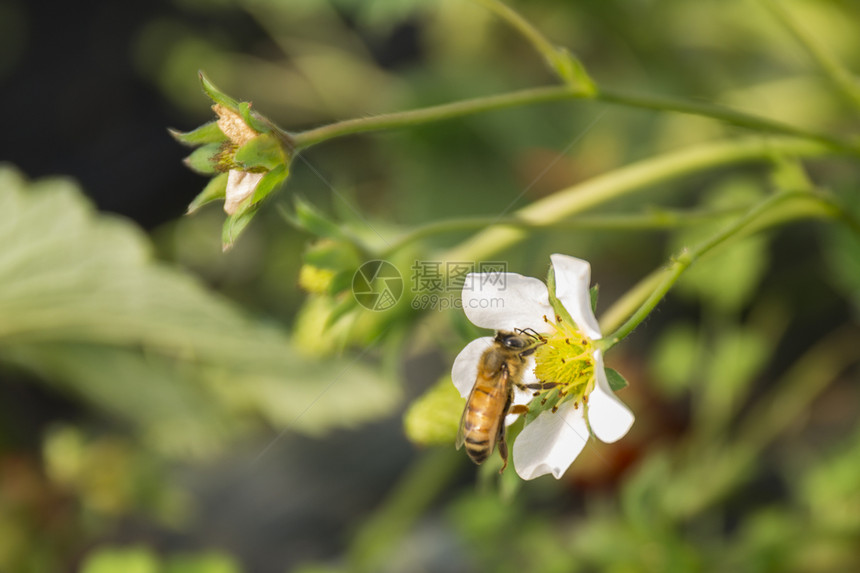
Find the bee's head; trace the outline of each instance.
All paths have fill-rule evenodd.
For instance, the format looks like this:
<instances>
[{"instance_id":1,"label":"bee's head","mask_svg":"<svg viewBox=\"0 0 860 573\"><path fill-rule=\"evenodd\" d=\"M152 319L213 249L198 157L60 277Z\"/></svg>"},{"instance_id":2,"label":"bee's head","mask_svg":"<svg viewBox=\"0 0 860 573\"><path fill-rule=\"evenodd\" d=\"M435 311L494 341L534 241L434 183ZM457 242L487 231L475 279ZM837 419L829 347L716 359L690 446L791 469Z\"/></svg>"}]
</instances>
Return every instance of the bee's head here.
<instances>
[{"instance_id":1,"label":"bee's head","mask_svg":"<svg viewBox=\"0 0 860 573\"><path fill-rule=\"evenodd\" d=\"M516 332L499 331L496 336L495 341L510 350L523 352L530 349L543 340L539 335L535 335L521 330L514 331Z\"/></svg>"}]
</instances>

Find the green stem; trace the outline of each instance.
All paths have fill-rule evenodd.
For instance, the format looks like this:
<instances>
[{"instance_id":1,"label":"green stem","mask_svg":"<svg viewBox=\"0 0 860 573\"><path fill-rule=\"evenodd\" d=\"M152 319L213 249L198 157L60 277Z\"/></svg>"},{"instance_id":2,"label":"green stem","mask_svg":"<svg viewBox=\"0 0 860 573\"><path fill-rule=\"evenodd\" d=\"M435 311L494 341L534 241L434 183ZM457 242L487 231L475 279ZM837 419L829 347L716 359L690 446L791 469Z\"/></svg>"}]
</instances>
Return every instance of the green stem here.
<instances>
[{"instance_id":1,"label":"green stem","mask_svg":"<svg viewBox=\"0 0 860 573\"><path fill-rule=\"evenodd\" d=\"M289 134L296 151L304 149L338 137L383 130L408 127L480 113L531 104L576 99L588 99L611 104L667 112L675 112L710 118L753 130L798 137L816 141L838 149L860 154L860 145L818 131L804 129L788 124L716 105L642 95L629 94L603 89L575 89L568 86L548 86L521 90L497 95L477 97L456 102L412 110L346 120L294 134Z\"/></svg>"},{"instance_id":2,"label":"green stem","mask_svg":"<svg viewBox=\"0 0 860 573\"><path fill-rule=\"evenodd\" d=\"M482 5L507 22L532 44L535 49L545 58L550 66L554 68L554 62L557 52L556 47L534 26L514 10L498 0L472 0Z\"/></svg>"},{"instance_id":3,"label":"green stem","mask_svg":"<svg viewBox=\"0 0 860 573\"><path fill-rule=\"evenodd\" d=\"M860 146L857 142L843 140L825 133L801 128L786 123L739 111L719 105L643 95L630 94L601 88L595 96L598 101L632 107L662 111L670 111L714 119L748 129L804 138L814 140L832 147L860 154Z\"/></svg>"},{"instance_id":4,"label":"green stem","mask_svg":"<svg viewBox=\"0 0 860 573\"><path fill-rule=\"evenodd\" d=\"M860 109L860 84L855 76L846 68L822 45L810 34L804 30L782 5L772 0L759 0L806 50L813 60L836 88L840 90L843 95L851 104Z\"/></svg>"},{"instance_id":5,"label":"green stem","mask_svg":"<svg viewBox=\"0 0 860 573\"><path fill-rule=\"evenodd\" d=\"M508 227L536 231L551 231L557 230L574 231L599 230L629 231L657 229L670 229L698 224L739 214L745 209L739 208L707 210L692 210L652 209L640 214L597 215L543 223L535 223L514 217L472 217L435 221L413 229L402 236L380 254L381 259L389 257L407 245L429 237L458 232L481 229L491 226Z\"/></svg>"},{"instance_id":6,"label":"green stem","mask_svg":"<svg viewBox=\"0 0 860 573\"><path fill-rule=\"evenodd\" d=\"M631 164L565 189L516 211L513 217L534 225L545 225L562 220L587 209L645 188L691 174L729 165L767 161L779 154L809 157L825 155L831 152L827 147L812 142L795 139L764 140L759 138L753 138L697 145ZM439 255L442 261L471 261L485 259L525 239L528 233L522 229L493 226L479 233L458 246Z\"/></svg>"},{"instance_id":7,"label":"green stem","mask_svg":"<svg viewBox=\"0 0 860 573\"><path fill-rule=\"evenodd\" d=\"M676 256L668 267L654 275L650 275L644 280L650 285L656 283L656 285L644 301L630 316L628 320L601 341L601 348L607 350L622 340L644 321L681 276L694 262L730 239L735 239L753 230L759 230L763 219L770 225L777 221L820 215L835 217L840 214L829 200L805 192L782 192L770 196L751 209L744 215L704 242L695 247L684 250ZM793 200L809 204L805 209L791 211L787 216L774 219L771 212L775 206ZM619 310L613 310L615 314L619 314ZM628 305L632 299L627 299Z\"/></svg>"},{"instance_id":8,"label":"green stem","mask_svg":"<svg viewBox=\"0 0 860 573\"><path fill-rule=\"evenodd\" d=\"M565 86L547 86L488 96L480 97L408 111L385 114L370 117L345 120L292 135L297 150L301 150L334 138L361 133L414 126L484 112L530 104L581 98L586 97L585 92L577 91Z\"/></svg>"}]
</instances>

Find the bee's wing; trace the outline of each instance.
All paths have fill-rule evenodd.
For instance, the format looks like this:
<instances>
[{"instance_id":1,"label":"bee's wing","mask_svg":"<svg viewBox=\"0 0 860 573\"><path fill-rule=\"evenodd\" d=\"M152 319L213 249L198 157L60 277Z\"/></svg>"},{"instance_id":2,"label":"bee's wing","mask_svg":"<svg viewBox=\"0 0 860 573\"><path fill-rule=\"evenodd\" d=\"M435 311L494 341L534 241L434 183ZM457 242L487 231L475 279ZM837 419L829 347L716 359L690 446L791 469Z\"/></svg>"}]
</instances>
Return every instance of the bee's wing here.
<instances>
[{"instance_id":1,"label":"bee's wing","mask_svg":"<svg viewBox=\"0 0 860 573\"><path fill-rule=\"evenodd\" d=\"M507 383L509 375L507 368L502 368L496 376L487 376L479 372L474 385L467 399L465 407L461 417L457 437L455 443L457 451L464 445L466 437L466 424L475 394L476 389L480 386L487 387L496 387L500 385L504 387ZM489 437L489 449L491 452L495 444L497 432L491 431Z\"/></svg>"}]
</instances>

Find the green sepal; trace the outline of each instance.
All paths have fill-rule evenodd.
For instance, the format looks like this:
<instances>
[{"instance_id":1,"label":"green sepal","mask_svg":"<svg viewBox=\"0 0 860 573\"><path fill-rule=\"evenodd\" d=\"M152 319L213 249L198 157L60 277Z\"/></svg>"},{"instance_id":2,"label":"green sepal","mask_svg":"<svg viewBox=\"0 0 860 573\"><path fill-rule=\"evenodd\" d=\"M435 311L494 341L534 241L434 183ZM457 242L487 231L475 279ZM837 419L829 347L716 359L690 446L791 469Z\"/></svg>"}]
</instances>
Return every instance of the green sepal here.
<instances>
[{"instance_id":1,"label":"green sepal","mask_svg":"<svg viewBox=\"0 0 860 573\"><path fill-rule=\"evenodd\" d=\"M560 387L556 387L534 398L528 405L529 410L524 417L526 426L536 419L539 415L545 411L550 410L553 406L558 404L560 399L559 395Z\"/></svg>"},{"instance_id":2,"label":"green sepal","mask_svg":"<svg viewBox=\"0 0 860 573\"><path fill-rule=\"evenodd\" d=\"M258 208L258 204L248 203L236 212L225 220L222 230L222 246L223 252L231 249L235 242L256 214Z\"/></svg>"},{"instance_id":3,"label":"green sepal","mask_svg":"<svg viewBox=\"0 0 860 573\"><path fill-rule=\"evenodd\" d=\"M611 368L604 368L606 375L610 388L614 392L616 392L627 387L629 384L627 380L617 371Z\"/></svg>"},{"instance_id":4,"label":"green sepal","mask_svg":"<svg viewBox=\"0 0 860 573\"><path fill-rule=\"evenodd\" d=\"M217 157L221 150L223 144L219 143L209 143L198 148L189 155L183 161L187 167L196 172L203 175L212 175L218 172L216 168L217 161Z\"/></svg>"},{"instance_id":5,"label":"green sepal","mask_svg":"<svg viewBox=\"0 0 860 573\"><path fill-rule=\"evenodd\" d=\"M336 295L351 288L355 272L353 269L345 269L336 273L329 285L329 294Z\"/></svg>"},{"instance_id":6,"label":"green sepal","mask_svg":"<svg viewBox=\"0 0 860 573\"><path fill-rule=\"evenodd\" d=\"M226 189L228 177L228 173L221 173L211 179L201 192L195 198L189 205L186 214L191 214L204 205L215 201L224 200L226 195Z\"/></svg>"},{"instance_id":7,"label":"green sepal","mask_svg":"<svg viewBox=\"0 0 860 573\"><path fill-rule=\"evenodd\" d=\"M325 323L325 328L329 328L334 325L342 318L358 309L358 304L354 296L350 293L340 299L332 310ZM351 282L352 275L350 273L349 277Z\"/></svg>"},{"instance_id":8,"label":"green sepal","mask_svg":"<svg viewBox=\"0 0 860 573\"><path fill-rule=\"evenodd\" d=\"M597 87L593 79L590 77L581 61L564 47L557 47L550 61L550 64L562 80L568 85L590 96L597 94Z\"/></svg>"},{"instance_id":9,"label":"green sepal","mask_svg":"<svg viewBox=\"0 0 860 573\"><path fill-rule=\"evenodd\" d=\"M216 121L212 121L201 126L189 132L181 132L168 127L169 134L177 141L188 146L196 146L211 143L219 143L227 140L227 137L218 126Z\"/></svg>"},{"instance_id":10,"label":"green sepal","mask_svg":"<svg viewBox=\"0 0 860 573\"><path fill-rule=\"evenodd\" d=\"M236 111L238 114L239 106L237 101L225 94L211 82L203 71L199 71L198 74L204 91L208 97L217 103Z\"/></svg>"},{"instance_id":11,"label":"green sepal","mask_svg":"<svg viewBox=\"0 0 860 573\"><path fill-rule=\"evenodd\" d=\"M263 119L257 114L252 111L250 102L240 102L239 105L238 112L247 125L259 133L270 133L272 130L272 125L267 121Z\"/></svg>"},{"instance_id":12,"label":"green sepal","mask_svg":"<svg viewBox=\"0 0 860 573\"><path fill-rule=\"evenodd\" d=\"M330 219L310 203L297 196L294 199L295 210L294 221L301 228L316 236L334 239L344 239L344 234L339 225Z\"/></svg>"},{"instance_id":13,"label":"green sepal","mask_svg":"<svg viewBox=\"0 0 860 573\"><path fill-rule=\"evenodd\" d=\"M550 267L547 278L547 286L549 302L556 316L560 317L564 322L575 325L577 324L570 315L568 311L558 299L556 296L556 287L554 273L554 268ZM546 317L554 319L556 317Z\"/></svg>"},{"instance_id":14,"label":"green sepal","mask_svg":"<svg viewBox=\"0 0 860 573\"><path fill-rule=\"evenodd\" d=\"M281 165L270 171L264 175L258 184L251 199L251 203L256 204L260 202L268 196L273 191L278 188L283 181L288 177L289 172L285 165Z\"/></svg>"},{"instance_id":15,"label":"green sepal","mask_svg":"<svg viewBox=\"0 0 860 573\"><path fill-rule=\"evenodd\" d=\"M274 135L270 133L259 135L251 139L246 143L237 149L233 158L235 162L246 170L251 170L256 167L262 167L268 170L273 170L279 166L283 166L287 161L282 148Z\"/></svg>"},{"instance_id":16,"label":"green sepal","mask_svg":"<svg viewBox=\"0 0 860 573\"><path fill-rule=\"evenodd\" d=\"M592 312L596 314L599 292L599 284L594 284L589 291L590 297L590 301Z\"/></svg>"}]
</instances>

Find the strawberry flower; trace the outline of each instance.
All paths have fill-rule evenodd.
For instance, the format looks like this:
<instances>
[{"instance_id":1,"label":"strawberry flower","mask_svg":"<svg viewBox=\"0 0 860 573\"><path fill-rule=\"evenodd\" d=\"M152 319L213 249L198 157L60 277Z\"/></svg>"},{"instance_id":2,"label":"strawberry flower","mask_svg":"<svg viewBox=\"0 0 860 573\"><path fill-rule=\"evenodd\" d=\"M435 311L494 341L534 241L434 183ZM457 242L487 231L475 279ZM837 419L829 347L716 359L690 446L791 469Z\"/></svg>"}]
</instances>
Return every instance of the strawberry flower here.
<instances>
[{"instance_id":1,"label":"strawberry flower","mask_svg":"<svg viewBox=\"0 0 860 573\"><path fill-rule=\"evenodd\" d=\"M630 409L616 397L610 386L604 366L602 351L595 343L603 337L591 307L589 262L569 256L554 253L551 257L550 285L554 293L541 280L512 273L475 273L468 276L462 292L463 308L469 320L477 326L502 331L522 330L539 334L543 342L534 353L523 358L527 362L522 385L544 385L537 398L534 391L514 386L512 405L531 405L525 425L513 445L513 464L520 478L528 480L550 473L558 480L582 450L591 434L606 443L612 443L625 436L635 419ZM482 337L469 343L456 358L452 370L452 379L462 397L467 397L476 381L480 356L493 342L493 337ZM508 414L505 424L513 423L518 415Z\"/></svg>"}]
</instances>

